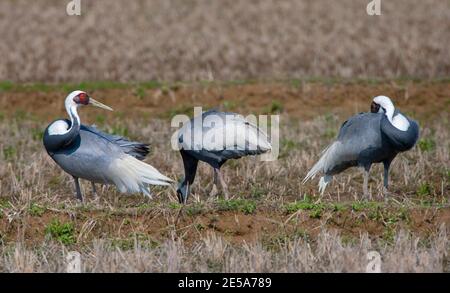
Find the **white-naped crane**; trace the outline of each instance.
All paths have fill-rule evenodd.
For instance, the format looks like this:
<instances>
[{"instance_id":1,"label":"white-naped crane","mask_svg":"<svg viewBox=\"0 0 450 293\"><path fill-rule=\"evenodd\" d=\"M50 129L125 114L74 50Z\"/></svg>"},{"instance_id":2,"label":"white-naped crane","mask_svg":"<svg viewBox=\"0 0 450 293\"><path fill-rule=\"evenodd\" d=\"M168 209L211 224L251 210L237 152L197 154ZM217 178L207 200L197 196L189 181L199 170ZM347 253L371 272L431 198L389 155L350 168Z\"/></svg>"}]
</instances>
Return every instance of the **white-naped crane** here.
<instances>
[{"instance_id":1,"label":"white-naped crane","mask_svg":"<svg viewBox=\"0 0 450 293\"><path fill-rule=\"evenodd\" d=\"M217 183L219 182L226 199L229 198L228 190L221 173L220 169L225 162L230 159L237 159L244 156L257 155L270 151L272 147L267 136L263 131L240 115L229 112L220 112L215 110L211 110L203 113L187 122L178 132L178 142L180 151L184 166L185 176L179 185L177 191L177 195L180 203L186 203L190 193L190 189L194 181L199 160L205 162L213 168L214 174L213 188L211 195L217 194Z\"/></svg>"},{"instance_id":2,"label":"white-naped crane","mask_svg":"<svg viewBox=\"0 0 450 293\"><path fill-rule=\"evenodd\" d=\"M368 182L371 165L375 163L383 163L384 167L384 193L387 193L389 169L392 162L398 153L406 151L410 149L416 144L419 134L419 127L417 123L406 116L396 109L390 98L383 96L378 96L373 99L370 113L361 113L352 117L345 122L343 124L336 140L323 151L321 157L304 178L303 183L315 177L316 174L321 173L325 174L320 178L319 185L319 191L322 195L327 185L332 179L333 176L351 167L358 166L364 168L364 174L363 191L365 199L369 197Z\"/></svg>"},{"instance_id":3,"label":"white-naped crane","mask_svg":"<svg viewBox=\"0 0 450 293\"><path fill-rule=\"evenodd\" d=\"M71 120L60 119L53 122L46 128L43 139L44 146L49 155L62 169L74 178L77 198L82 201L83 199L79 183L79 178L89 180L92 184L94 194L96 194L95 183L115 185L122 193L142 193L151 197L149 185L170 185L173 181L160 173L157 169L142 161L149 152L148 144L130 141L123 137L105 133L92 126L82 125L78 113L78 109L83 106L91 105L112 111L111 108L93 99L83 91L78 90L70 93L65 100L65 108Z\"/></svg>"}]
</instances>

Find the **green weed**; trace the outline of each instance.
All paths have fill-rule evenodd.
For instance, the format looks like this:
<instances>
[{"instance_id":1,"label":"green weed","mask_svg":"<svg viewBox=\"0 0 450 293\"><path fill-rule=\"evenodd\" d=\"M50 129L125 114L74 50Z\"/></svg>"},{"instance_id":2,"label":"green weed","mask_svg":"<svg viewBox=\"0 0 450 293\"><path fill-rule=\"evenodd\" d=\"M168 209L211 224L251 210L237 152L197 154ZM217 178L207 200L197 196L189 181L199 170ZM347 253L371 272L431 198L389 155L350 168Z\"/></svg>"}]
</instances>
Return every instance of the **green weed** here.
<instances>
[{"instance_id":1,"label":"green weed","mask_svg":"<svg viewBox=\"0 0 450 293\"><path fill-rule=\"evenodd\" d=\"M141 100L145 98L147 93L146 92L146 88L145 88L141 86L140 86L135 89L134 94Z\"/></svg>"},{"instance_id":2,"label":"green weed","mask_svg":"<svg viewBox=\"0 0 450 293\"><path fill-rule=\"evenodd\" d=\"M13 146L7 146L3 148L3 152L4 158L6 161L11 160L16 156L17 151L15 147Z\"/></svg>"},{"instance_id":3,"label":"green weed","mask_svg":"<svg viewBox=\"0 0 450 293\"><path fill-rule=\"evenodd\" d=\"M113 126L111 130L111 134L116 135L117 135L124 137L128 137L129 133L129 130L127 126L117 124Z\"/></svg>"},{"instance_id":4,"label":"green weed","mask_svg":"<svg viewBox=\"0 0 450 293\"><path fill-rule=\"evenodd\" d=\"M271 104L266 108L264 112L271 114L275 114L280 113L282 112L284 108L282 103L280 101L276 100L272 100Z\"/></svg>"},{"instance_id":5,"label":"green weed","mask_svg":"<svg viewBox=\"0 0 450 293\"><path fill-rule=\"evenodd\" d=\"M434 140L430 138L422 138L424 139L420 139L418 144L421 151L423 152L427 152L431 151L435 148L435 144L436 145Z\"/></svg>"},{"instance_id":6,"label":"green weed","mask_svg":"<svg viewBox=\"0 0 450 293\"><path fill-rule=\"evenodd\" d=\"M75 243L76 242L75 233L75 229L73 223L68 222L66 223L62 223L57 219L55 219L47 225L45 229L46 234L51 236L54 239L60 242L65 245L70 245Z\"/></svg>"},{"instance_id":7,"label":"green weed","mask_svg":"<svg viewBox=\"0 0 450 293\"><path fill-rule=\"evenodd\" d=\"M252 188L251 190L251 194L252 198L257 199L263 198L262 197L265 193L264 189L263 189L259 186L254 185L254 186L250 187Z\"/></svg>"},{"instance_id":8,"label":"green weed","mask_svg":"<svg viewBox=\"0 0 450 293\"><path fill-rule=\"evenodd\" d=\"M300 210L305 210L311 212L309 214L311 218L319 218L321 217L323 212L326 208L324 204L322 203L312 203L310 199L306 198L306 199L302 201L298 201L291 203L289 203L286 207L287 212L290 213L294 213Z\"/></svg>"},{"instance_id":9,"label":"green weed","mask_svg":"<svg viewBox=\"0 0 450 293\"><path fill-rule=\"evenodd\" d=\"M431 195L432 191L432 187L429 183L425 182L426 183L422 183L418 188L416 192L418 196L423 197L430 195Z\"/></svg>"},{"instance_id":10,"label":"green weed","mask_svg":"<svg viewBox=\"0 0 450 293\"><path fill-rule=\"evenodd\" d=\"M106 121L106 117L104 115L100 114L95 117L96 124L100 125L104 125Z\"/></svg>"},{"instance_id":11,"label":"green weed","mask_svg":"<svg viewBox=\"0 0 450 293\"><path fill-rule=\"evenodd\" d=\"M186 207L186 211L187 215L192 216L199 215L203 213L205 209L202 203L194 203Z\"/></svg>"},{"instance_id":12,"label":"green weed","mask_svg":"<svg viewBox=\"0 0 450 293\"><path fill-rule=\"evenodd\" d=\"M256 209L256 205L255 201L251 200L242 199L238 199L224 200L220 199L217 203L218 207L218 210L223 211L238 211L242 212L246 214L252 214L254 213Z\"/></svg>"},{"instance_id":13,"label":"green weed","mask_svg":"<svg viewBox=\"0 0 450 293\"><path fill-rule=\"evenodd\" d=\"M175 202L170 202L168 205L169 208L173 210L177 210L181 208L182 206L183 208L183 205L179 203Z\"/></svg>"},{"instance_id":14,"label":"green weed","mask_svg":"<svg viewBox=\"0 0 450 293\"><path fill-rule=\"evenodd\" d=\"M40 217L45 213L46 209L46 208L41 206L34 203L32 203L28 211L31 216L35 216Z\"/></svg>"},{"instance_id":15,"label":"green weed","mask_svg":"<svg viewBox=\"0 0 450 293\"><path fill-rule=\"evenodd\" d=\"M33 140L38 141L42 141L44 135L44 131L42 129L38 128L32 128L31 131L32 136Z\"/></svg>"}]
</instances>

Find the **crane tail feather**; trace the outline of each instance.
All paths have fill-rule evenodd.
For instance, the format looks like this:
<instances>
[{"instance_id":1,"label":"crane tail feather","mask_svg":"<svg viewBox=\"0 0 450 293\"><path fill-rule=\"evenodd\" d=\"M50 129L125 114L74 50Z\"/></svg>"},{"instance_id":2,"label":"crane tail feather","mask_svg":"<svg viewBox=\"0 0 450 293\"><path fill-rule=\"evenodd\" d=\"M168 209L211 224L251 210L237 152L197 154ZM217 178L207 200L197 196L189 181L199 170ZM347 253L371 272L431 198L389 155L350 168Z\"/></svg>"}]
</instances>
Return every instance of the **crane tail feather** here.
<instances>
[{"instance_id":1,"label":"crane tail feather","mask_svg":"<svg viewBox=\"0 0 450 293\"><path fill-rule=\"evenodd\" d=\"M170 186L174 181L160 173L156 168L129 155L127 155L119 159L114 160L110 169L113 174L113 181L120 191L124 193L142 193L147 196L152 197L148 186L151 185Z\"/></svg>"},{"instance_id":2,"label":"crane tail feather","mask_svg":"<svg viewBox=\"0 0 450 293\"><path fill-rule=\"evenodd\" d=\"M332 166L334 161L335 155L338 149L339 143L335 142L333 143L323 150L322 155L318 162L312 167L305 177L302 182L302 184L305 184L308 180L312 179L320 172L326 173Z\"/></svg>"},{"instance_id":3,"label":"crane tail feather","mask_svg":"<svg viewBox=\"0 0 450 293\"><path fill-rule=\"evenodd\" d=\"M319 191L321 195L323 195L325 191L326 187L327 186L330 181L331 183L332 176L328 175L324 175L326 176L322 176L319 181Z\"/></svg>"}]
</instances>

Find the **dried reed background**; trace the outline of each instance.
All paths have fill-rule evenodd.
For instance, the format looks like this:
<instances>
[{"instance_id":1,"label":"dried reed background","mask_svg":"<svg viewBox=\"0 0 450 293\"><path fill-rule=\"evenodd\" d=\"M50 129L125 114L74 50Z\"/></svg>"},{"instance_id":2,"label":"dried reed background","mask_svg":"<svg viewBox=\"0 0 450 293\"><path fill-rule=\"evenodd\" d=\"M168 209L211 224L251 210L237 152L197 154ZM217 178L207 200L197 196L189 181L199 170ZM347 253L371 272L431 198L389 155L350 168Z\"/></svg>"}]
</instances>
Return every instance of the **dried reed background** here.
<instances>
[{"instance_id":1,"label":"dried reed background","mask_svg":"<svg viewBox=\"0 0 450 293\"><path fill-rule=\"evenodd\" d=\"M223 80L274 78L296 78L308 76L349 77L394 77L409 76L423 78L450 76L450 6L447 0L382 0L382 16L372 18L365 13L368 1L352 0L302 0L228 0L220 1L198 0L139 0L126 2L119 0L82 0L83 15L79 17L66 16L66 4L70 1L52 0L2 0L0 4L0 80L21 81L64 81L115 80L121 81L218 79Z\"/></svg>"}]
</instances>

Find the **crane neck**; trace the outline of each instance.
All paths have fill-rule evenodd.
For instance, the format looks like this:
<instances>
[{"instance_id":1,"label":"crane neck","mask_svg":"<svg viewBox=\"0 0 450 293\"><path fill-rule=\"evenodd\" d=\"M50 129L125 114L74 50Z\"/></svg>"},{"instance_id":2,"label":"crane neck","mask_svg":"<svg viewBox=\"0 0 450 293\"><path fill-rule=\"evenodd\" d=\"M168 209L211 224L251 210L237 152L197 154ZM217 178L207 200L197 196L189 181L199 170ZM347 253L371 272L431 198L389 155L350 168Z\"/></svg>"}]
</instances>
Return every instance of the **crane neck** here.
<instances>
[{"instance_id":1,"label":"crane neck","mask_svg":"<svg viewBox=\"0 0 450 293\"><path fill-rule=\"evenodd\" d=\"M393 114L394 116L395 109L394 105L392 103L388 103L390 104L386 105L386 109L385 107L386 112L385 114L389 121L389 122L393 123Z\"/></svg>"},{"instance_id":2,"label":"crane neck","mask_svg":"<svg viewBox=\"0 0 450 293\"><path fill-rule=\"evenodd\" d=\"M47 133L44 137L44 144L46 148L50 155L67 147L70 145L79 137L81 124L80 123L80 119L77 112L77 106L73 104L66 102L65 107L66 105L66 110L71 120L71 124L69 128L65 131L60 133L52 134Z\"/></svg>"},{"instance_id":3,"label":"crane neck","mask_svg":"<svg viewBox=\"0 0 450 293\"><path fill-rule=\"evenodd\" d=\"M68 128L68 132L70 132L74 130L78 132L80 129L81 122L77 110L77 105L71 104L66 104L66 110L71 120L71 125L69 129Z\"/></svg>"},{"instance_id":4,"label":"crane neck","mask_svg":"<svg viewBox=\"0 0 450 293\"><path fill-rule=\"evenodd\" d=\"M404 118L406 122L403 122L403 120L394 119L394 123L393 123L387 119L388 117L381 119L381 130L395 150L402 152L410 149L414 146L417 141L419 134L419 128L418 124L414 121L409 121L405 118ZM403 123L408 123L407 127Z\"/></svg>"},{"instance_id":5,"label":"crane neck","mask_svg":"<svg viewBox=\"0 0 450 293\"><path fill-rule=\"evenodd\" d=\"M406 117L402 114L400 112L396 113L396 109L392 103L387 105L385 109L386 113L385 114L388 120L393 126L399 130L404 131L408 130L410 123Z\"/></svg>"}]
</instances>

